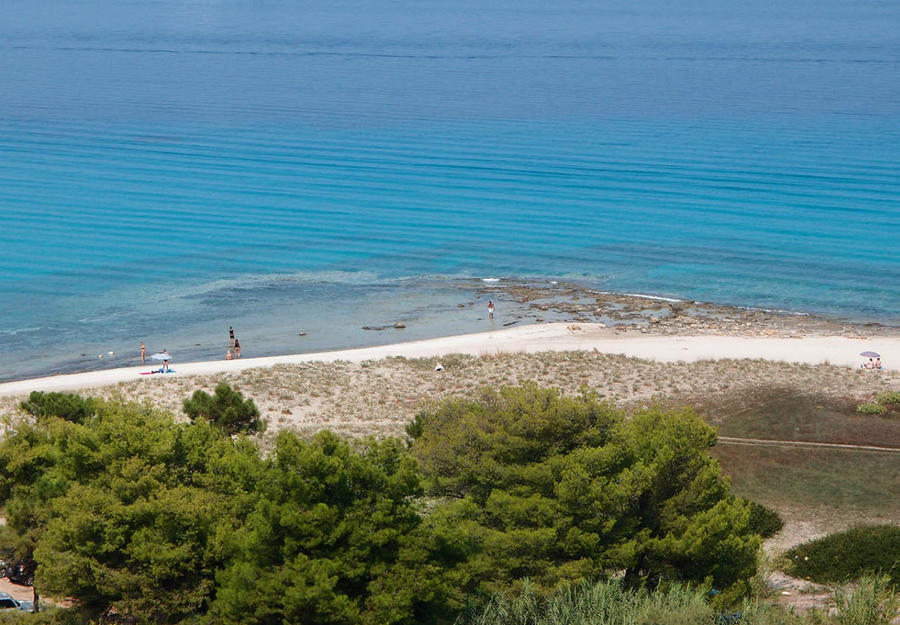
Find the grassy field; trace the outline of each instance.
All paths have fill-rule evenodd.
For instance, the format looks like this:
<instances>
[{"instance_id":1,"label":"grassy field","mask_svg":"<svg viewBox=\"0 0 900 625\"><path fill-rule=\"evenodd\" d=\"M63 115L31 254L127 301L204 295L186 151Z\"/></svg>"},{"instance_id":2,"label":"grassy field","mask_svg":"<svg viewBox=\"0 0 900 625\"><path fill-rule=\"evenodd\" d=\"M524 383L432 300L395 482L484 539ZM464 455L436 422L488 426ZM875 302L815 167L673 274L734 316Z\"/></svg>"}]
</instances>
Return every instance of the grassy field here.
<instances>
[{"instance_id":1,"label":"grassy field","mask_svg":"<svg viewBox=\"0 0 900 625\"><path fill-rule=\"evenodd\" d=\"M847 521L861 521L874 520L900 522L900 454L822 449L762 447L720 443L712 452L730 477L736 493L764 504L792 518L815 517L819 520L843 525Z\"/></svg>"},{"instance_id":2,"label":"grassy field","mask_svg":"<svg viewBox=\"0 0 900 625\"><path fill-rule=\"evenodd\" d=\"M732 481L736 493L769 506L789 519L815 519L822 527L841 528L863 521L900 522L900 454L857 450L747 445L720 442L713 452ZM707 421L718 426L720 436L881 446L900 448L900 419L889 416L867 416L855 412L859 397L841 394L811 393L808 387L763 384L725 393L717 393L695 398L690 402Z\"/></svg>"},{"instance_id":3,"label":"grassy field","mask_svg":"<svg viewBox=\"0 0 900 625\"><path fill-rule=\"evenodd\" d=\"M717 393L695 398L690 402L706 420L718 426L720 436L900 447L900 420L892 415L878 416L859 414L856 409L861 398L851 395L813 393L810 389L795 385L763 385L733 390L727 394Z\"/></svg>"}]
</instances>

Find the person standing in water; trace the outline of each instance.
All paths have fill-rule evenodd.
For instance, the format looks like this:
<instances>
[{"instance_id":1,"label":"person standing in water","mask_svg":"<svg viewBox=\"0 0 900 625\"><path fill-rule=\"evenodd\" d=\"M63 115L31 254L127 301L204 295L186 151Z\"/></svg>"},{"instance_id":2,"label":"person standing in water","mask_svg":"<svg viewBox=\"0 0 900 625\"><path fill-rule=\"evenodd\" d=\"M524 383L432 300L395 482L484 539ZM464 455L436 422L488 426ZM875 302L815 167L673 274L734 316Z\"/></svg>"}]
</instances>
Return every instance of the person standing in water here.
<instances>
[{"instance_id":1,"label":"person standing in water","mask_svg":"<svg viewBox=\"0 0 900 625\"><path fill-rule=\"evenodd\" d=\"M141 361L142 365L145 364L146 354L146 348L144 342L140 342L140 353Z\"/></svg>"},{"instance_id":2,"label":"person standing in water","mask_svg":"<svg viewBox=\"0 0 900 625\"><path fill-rule=\"evenodd\" d=\"M233 341L234 350L235 354L235 358L240 358L240 352L241 348L239 340L235 338Z\"/></svg>"},{"instance_id":3,"label":"person standing in water","mask_svg":"<svg viewBox=\"0 0 900 625\"><path fill-rule=\"evenodd\" d=\"M235 333L233 329L230 325L229 330L229 336L231 347L234 348L236 339L235 338Z\"/></svg>"},{"instance_id":4,"label":"person standing in water","mask_svg":"<svg viewBox=\"0 0 900 625\"><path fill-rule=\"evenodd\" d=\"M489 318L492 320L494 316L494 312L495 308L493 303L492 300L489 300L488 307Z\"/></svg>"}]
</instances>

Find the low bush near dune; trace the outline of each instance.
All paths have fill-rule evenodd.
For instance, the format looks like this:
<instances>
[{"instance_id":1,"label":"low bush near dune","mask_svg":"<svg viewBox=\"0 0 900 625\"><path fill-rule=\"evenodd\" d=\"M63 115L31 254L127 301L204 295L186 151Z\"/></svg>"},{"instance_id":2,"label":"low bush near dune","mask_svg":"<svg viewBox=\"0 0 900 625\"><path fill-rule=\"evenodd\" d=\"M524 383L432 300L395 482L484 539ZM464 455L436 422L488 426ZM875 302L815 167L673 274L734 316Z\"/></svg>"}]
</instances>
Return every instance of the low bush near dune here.
<instances>
[{"instance_id":1,"label":"low bush near dune","mask_svg":"<svg viewBox=\"0 0 900 625\"><path fill-rule=\"evenodd\" d=\"M877 403L883 406L900 406L900 391L891 391L880 394L876 399Z\"/></svg>"},{"instance_id":2,"label":"low bush near dune","mask_svg":"<svg viewBox=\"0 0 900 625\"><path fill-rule=\"evenodd\" d=\"M900 527L884 525L880 526L861 526L802 544L788 551L789 564L787 570L790 574L822 583L844 582L873 574L889 575L893 584L900 584Z\"/></svg>"},{"instance_id":3,"label":"low bush near dune","mask_svg":"<svg viewBox=\"0 0 900 625\"><path fill-rule=\"evenodd\" d=\"M875 402L866 402L857 406L857 412L862 414L873 415L879 415L887 412L887 408L882 404Z\"/></svg>"},{"instance_id":4,"label":"low bush near dune","mask_svg":"<svg viewBox=\"0 0 900 625\"><path fill-rule=\"evenodd\" d=\"M54 416L77 423L81 423L95 412L93 399L89 398L83 398L76 394L53 392L48 393L35 391L30 394L28 401L21 402L21 408L30 414L39 417L47 417Z\"/></svg>"},{"instance_id":5,"label":"low bush near dune","mask_svg":"<svg viewBox=\"0 0 900 625\"><path fill-rule=\"evenodd\" d=\"M900 412L900 391L889 391L878 395L873 401L869 401L858 405L857 410L858 413L870 415L882 415L890 412L895 413Z\"/></svg>"},{"instance_id":6,"label":"low bush near dune","mask_svg":"<svg viewBox=\"0 0 900 625\"><path fill-rule=\"evenodd\" d=\"M780 516L774 511L757 502L748 500L750 508L750 529L755 533L765 538L773 536L783 528L784 523Z\"/></svg>"},{"instance_id":7,"label":"low bush near dune","mask_svg":"<svg viewBox=\"0 0 900 625\"><path fill-rule=\"evenodd\" d=\"M221 428L230 435L240 432L247 432L251 433L265 431L265 422L261 420L259 411L252 399L244 399L241 393L232 389L226 382L219 382L212 396L201 390L196 391L190 399L183 400L183 411L193 421L203 418Z\"/></svg>"}]
</instances>

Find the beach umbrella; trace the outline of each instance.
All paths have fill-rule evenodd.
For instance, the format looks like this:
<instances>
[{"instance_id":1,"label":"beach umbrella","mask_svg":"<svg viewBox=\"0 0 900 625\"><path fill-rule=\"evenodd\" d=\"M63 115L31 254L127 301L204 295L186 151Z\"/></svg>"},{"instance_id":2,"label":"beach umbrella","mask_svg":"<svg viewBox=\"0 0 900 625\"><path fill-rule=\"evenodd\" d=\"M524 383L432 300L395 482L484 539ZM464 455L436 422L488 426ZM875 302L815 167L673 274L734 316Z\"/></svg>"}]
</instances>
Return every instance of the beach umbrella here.
<instances>
[{"instance_id":1,"label":"beach umbrella","mask_svg":"<svg viewBox=\"0 0 900 625\"><path fill-rule=\"evenodd\" d=\"M151 359L164 361L169 360L173 359L172 358L171 354L165 353L156 353L150 356Z\"/></svg>"},{"instance_id":2,"label":"beach umbrella","mask_svg":"<svg viewBox=\"0 0 900 625\"><path fill-rule=\"evenodd\" d=\"M865 351L860 354L860 356L872 358L876 358L880 357L880 354L872 351Z\"/></svg>"}]
</instances>

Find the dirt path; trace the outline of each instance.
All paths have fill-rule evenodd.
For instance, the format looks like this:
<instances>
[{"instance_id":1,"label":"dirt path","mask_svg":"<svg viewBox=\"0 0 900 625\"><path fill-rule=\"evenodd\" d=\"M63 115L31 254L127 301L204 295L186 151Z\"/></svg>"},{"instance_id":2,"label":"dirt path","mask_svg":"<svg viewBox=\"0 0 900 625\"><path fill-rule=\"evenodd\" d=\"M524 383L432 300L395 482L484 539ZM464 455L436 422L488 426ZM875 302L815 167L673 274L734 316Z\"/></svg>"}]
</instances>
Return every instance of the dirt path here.
<instances>
[{"instance_id":1,"label":"dirt path","mask_svg":"<svg viewBox=\"0 0 900 625\"><path fill-rule=\"evenodd\" d=\"M718 443L753 445L782 446L826 448L837 449L844 449L858 451L868 451L900 454L900 448L863 445L800 441L742 438L719 436Z\"/></svg>"}]
</instances>

